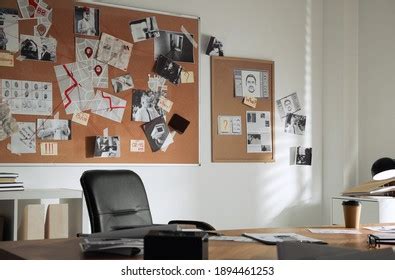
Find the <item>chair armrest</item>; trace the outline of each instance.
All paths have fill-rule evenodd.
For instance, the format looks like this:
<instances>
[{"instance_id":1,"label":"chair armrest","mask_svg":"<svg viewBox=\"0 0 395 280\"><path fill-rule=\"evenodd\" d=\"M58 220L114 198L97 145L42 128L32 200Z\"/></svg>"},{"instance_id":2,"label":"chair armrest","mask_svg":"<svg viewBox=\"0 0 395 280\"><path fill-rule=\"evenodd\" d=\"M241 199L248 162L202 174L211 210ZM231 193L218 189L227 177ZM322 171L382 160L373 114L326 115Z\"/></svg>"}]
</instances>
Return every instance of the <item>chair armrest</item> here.
<instances>
[{"instance_id":1,"label":"chair armrest","mask_svg":"<svg viewBox=\"0 0 395 280\"><path fill-rule=\"evenodd\" d=\"M207 223L206 222L189 220L171 220L173 221L169 221L168 224L187 224L196 226L196 228L207 231L212 231L216 230L214 227Z\"/></svg>"}]
</instances>

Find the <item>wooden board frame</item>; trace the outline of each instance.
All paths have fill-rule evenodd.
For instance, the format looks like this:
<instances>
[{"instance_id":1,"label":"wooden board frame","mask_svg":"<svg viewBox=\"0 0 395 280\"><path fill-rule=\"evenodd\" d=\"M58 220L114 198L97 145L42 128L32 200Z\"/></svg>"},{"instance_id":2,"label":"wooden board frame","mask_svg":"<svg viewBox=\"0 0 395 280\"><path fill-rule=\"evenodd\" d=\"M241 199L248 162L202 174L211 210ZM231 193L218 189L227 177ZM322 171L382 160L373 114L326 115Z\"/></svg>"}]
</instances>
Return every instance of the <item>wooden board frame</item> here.
<instances>
[{"instance_id":1,"label":"wooden board frame","mask_svg":"<svg viewBox=\"0 0 395 280\"><path fill-rule=\"evenodd\" d=\"M113 92L111 78L130 73L133 78L136 89L147 89L148 74L154 75L154 39L134 43L132 37L128 23L149 16L156 16L160 30L172 31L182 33L181 26L185 26L200 47L200 18L196 16L174 14L170 13L110 4L69 0L44 0L54 9L53 24L48 34L58 40L57 63L32 61L19 61L15 59L15 67L0 67L0 79L8 79L53 82L53 114L59 111L59 119L71 119L72 115L67 115L62 104L59 89L53 67L57 65L75 62L75 37L82 37L100 39L96 37L74 36L74 6L86 6L100 9L100 32L104 32L134 44L128 70L125 72L109 66L109 88L102 90L128 101L121 125L97 115L90 114L88 128L72 122L72 141L57 141L59 156L41 156L39 146L41 142L48 142L37 139L36 154L25 154L19 155L11 154L7 147L10 142L10 138L0 142L0 163L7 164L104 164L188 164L196 165L200 163L199 142L199 122L200 48L193 48L194 63L178 62L185 70L194 72L194 84L181 84L176 86L168 82L168 98L174 102L173 108L167 116L167 123L173 114L177 113L190 121L190 125L183 135L177 134L172 145L164 152L152 152L141 126L144 123L131 121L131 90L125 92L118 95ZM103 128L109 128L109 136L121 136L121 158L94 158L92 150L94 137L103 135ZM130 139L145 139L145 153L130 153ZM19 34L33 35L34 20L24 20L20 22ZM19 121L35 122L39 118L53 118L53 116L12 115ZM16 0L6 0L2 3L2 7L17 8ZM18 52L14 57L18 57Z\"/></svg>"},{"instance_id":2,"label":"wooden board frame","mask_svg":"<svg viewBox=\"0 0 395 280\"><path fill-rule=\"evenodd\" d=\"M275 95L274 90L274 61L228 57L216 57L214 55L211 59L211 104L212 132L212 162L274 162L275 146L275 141L274 129L275 125L274 108ZM235 97L234 69L257 70L267 70L269 73L269 98L258 98L257 107L253 108L243 104L243 97ZM246 111L270 111L272 144L272 151L269 153L247 153L246 116ZM228 116L241 116L242 130L242 135L218 135L218 115Z\"/></svg>"}]
</instances>

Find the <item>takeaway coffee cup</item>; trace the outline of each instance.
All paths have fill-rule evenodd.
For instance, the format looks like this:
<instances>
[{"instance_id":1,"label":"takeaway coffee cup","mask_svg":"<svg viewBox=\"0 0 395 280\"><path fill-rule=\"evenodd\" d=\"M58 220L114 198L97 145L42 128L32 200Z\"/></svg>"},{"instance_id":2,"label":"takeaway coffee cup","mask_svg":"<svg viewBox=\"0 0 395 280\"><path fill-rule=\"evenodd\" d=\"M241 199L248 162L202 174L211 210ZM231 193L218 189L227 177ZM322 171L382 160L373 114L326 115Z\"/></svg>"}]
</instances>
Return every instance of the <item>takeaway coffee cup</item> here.
<instances>
[{"instance_id":1,"label":"takeaway coffee cup","mask_svg":"<svg viewBox=\"0 0 395 280\"><path fill-rule=\"evenodd\" d=\"M360 202L353 200L348 200L350 201L345 201L342 203L343 207L345 226L347 228L359 228L360 220L361 209L361 205Z\"/></svg>"}]
</instances>

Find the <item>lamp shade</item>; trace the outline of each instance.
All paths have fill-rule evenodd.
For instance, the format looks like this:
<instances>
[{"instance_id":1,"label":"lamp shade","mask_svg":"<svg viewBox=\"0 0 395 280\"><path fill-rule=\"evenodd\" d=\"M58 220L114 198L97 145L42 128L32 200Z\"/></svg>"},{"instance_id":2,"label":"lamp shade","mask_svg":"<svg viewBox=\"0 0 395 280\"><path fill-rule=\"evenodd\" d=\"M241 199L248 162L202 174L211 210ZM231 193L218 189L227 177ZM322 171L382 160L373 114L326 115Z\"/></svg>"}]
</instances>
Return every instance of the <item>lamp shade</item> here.
<instances>
[{"instance_id":1,"label":"lamp shade","mask_svg":"<svg viewBox=\"0 0 395 280\"><path fill-rule=\"evenodd\" d=\"M371 169L373 180L383 180L395 177L395 160L387 157L383 158L381 158L375 161Z\"/></svg>"}]
</instances>

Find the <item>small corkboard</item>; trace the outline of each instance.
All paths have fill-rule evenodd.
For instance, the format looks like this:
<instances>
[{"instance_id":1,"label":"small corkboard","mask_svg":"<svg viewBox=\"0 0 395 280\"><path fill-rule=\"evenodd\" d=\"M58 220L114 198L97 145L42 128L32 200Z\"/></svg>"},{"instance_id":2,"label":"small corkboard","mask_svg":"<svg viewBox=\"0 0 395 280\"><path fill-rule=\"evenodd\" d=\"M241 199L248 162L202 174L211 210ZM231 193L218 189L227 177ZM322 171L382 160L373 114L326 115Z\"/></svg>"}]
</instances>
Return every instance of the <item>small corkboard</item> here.
<instances>
[{"instance_id":1,"label":"small corkboard","mask_svg":"<svg viewBox=\"0 0 395 280\"><path fill-rule=\"evenodd\" d=\"M212 112L212 162L274 162L274 79L274 62L272 61L225 57L211 57L211 78ZM268 74L267 93L268 96L264 98L258 98L256 109L243 104L244 97L235 97L235 82L234 71L236 70L263 71ZM270 126L272 147L270 152L258 153L247 153L247 136L246 111L263 111L270 112ZM241 135L220 135L218 131L218 116L241 116Z\"/></svg>"},{"instance_id":2,"label":"small corkboard","mask_svg":"<svg viewBox=\"0 0 395 280\"><path fill-rule=\"evenodd\" d=\"M168 90L167 98L174 102L172 109L166 116L166 123L176 113L190 121L190 125L183 135L177 134L174 139L174 143L169 146L166 152L158 151L153 153L142 128L142 122L131 121L132 90L115 93L111 83L111 79L123 75L132 74L135 89L147 90L148 74L154 75L155 64L154 51L154 39L137 42L133 42L129 22L152 16L156 17L159 30L180 32L183 25L199 45L199 17L191 17L177 16L171 14L137 9L121 6L92 3L79 3L72 0L44 0L53 10L53 23L47 36L57 39L57 57L56 62L27 60L23 61L16 60L20 53L14 54L15 62L15 67L0 67L0 79L39 81L52 83L53 93L53 111L51 116L23 115L13 115L18 122L37 122L37 119L52 119L57 112L60 119L71 120L72 114L66 114L54 69L56 65L71 63L76 61L75 48L75 41L77 37L99 39L100 37L89 37L82 35L74 35L74 20L75 6L84 6L99 9L99 30L133 44L132 54L126 71L109 66L109 87L99 89L127 101L126 107L121 123L113 121L87 111L90 115L88 126L83 126L72 121L71 126L71 140L63 141L52 141L57 143L58 154L54 156L43 156L40 152L40 143L49 141L41 141L38 137L36 144L36 153L26 154L12 154L7 147L10 143L10 138L0 142L0 163L68 163L87 164L96 163L111 164L116 163L133 164L199 164L199 53L198 48L193 48L193 62L176 62L186 71L193 72L194 82L175 85L167 81ZM108 158L93 157L95 136L103 136L103 131L108 128L108 136L120 136L121 156ZM19 34L33 35L33 26L37 24L35 20L19 20ZM130 152L130 142L132 140L145 140L145 152ZM1 8L18 8L16 0L1 0Z\"/></svg>"}]
</instances>

